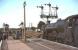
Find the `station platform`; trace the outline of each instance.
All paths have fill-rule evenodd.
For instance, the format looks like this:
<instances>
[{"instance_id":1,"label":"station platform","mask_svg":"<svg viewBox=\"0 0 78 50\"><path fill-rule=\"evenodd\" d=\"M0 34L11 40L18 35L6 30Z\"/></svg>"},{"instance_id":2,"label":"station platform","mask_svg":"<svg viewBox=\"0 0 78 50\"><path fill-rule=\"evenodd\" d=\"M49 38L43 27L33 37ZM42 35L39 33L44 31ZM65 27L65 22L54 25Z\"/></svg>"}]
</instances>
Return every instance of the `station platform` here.
<instances>
[{"instance_id":1,"label":"station platform","mask_svg":"<svg viewBox=\"0 0 78 50\"><path fill-rule=\"evenodd\" d=\"M25 43L24 43L20 40L14 40L10 35L9 38L5 40L2 41L1 50L32 50L32 48L31 48Z\"/></svg>"},{"instance_id":2,"label":"station platform","mask_svg":"<svg viewBox=\"0 0 78 50\"><path fill-rule=\"evenodd\" d=\"M8 50L32 50L29 46L24 43L23 43L19 40L6 40L7 42Z\"/></svg>"},{"instance_id":3,"label":"station platform","mask_svg":"<svg viewBox=\"0 0 78 50\"><path fill-rule=\"evenodd\" d=\"M3 49L1 50L78 50L78 48L76 47L71 46L59 43L47 40L43 39L39 38L41 39L36 38L34 39L27 39L27 41L28 42L24 43L20 40L15 40L11 38L13 37L9 37L9 39L8 40L4 40L3 43L2 47L3 45Z\"/></svg>"}]
</instances>

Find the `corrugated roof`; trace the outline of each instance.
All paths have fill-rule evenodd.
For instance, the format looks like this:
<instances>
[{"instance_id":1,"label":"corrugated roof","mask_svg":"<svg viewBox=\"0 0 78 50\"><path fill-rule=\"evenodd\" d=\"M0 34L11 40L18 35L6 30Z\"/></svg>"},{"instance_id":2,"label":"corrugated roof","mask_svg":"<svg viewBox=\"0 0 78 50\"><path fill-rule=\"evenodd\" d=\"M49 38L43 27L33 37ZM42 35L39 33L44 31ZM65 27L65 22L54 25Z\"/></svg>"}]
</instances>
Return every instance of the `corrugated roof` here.
<instances>
[{"instance_id":1,"label":"corrugated roof","mask_svg":"<svg viewBox=\"0 0 78 50\"><path fill-rule=\"evenodd\" d=\"M66 20L74 18L78 18L78 14L74 15L72 15L66 18Z\"/></svg>"}]
</instances>

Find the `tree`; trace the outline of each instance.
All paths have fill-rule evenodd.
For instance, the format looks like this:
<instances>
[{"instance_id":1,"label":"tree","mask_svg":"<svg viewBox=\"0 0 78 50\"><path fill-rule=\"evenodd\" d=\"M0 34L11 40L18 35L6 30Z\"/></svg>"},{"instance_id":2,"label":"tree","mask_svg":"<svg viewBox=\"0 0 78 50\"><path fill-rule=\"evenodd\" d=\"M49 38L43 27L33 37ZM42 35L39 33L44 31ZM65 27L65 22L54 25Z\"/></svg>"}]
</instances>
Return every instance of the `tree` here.
<instances>
[{"instance_id":1,"label":"tree","mask_svg":"<svg viewBox=\"0 0 78 50\"><path fill-rule=\"evenodd\" d=\"M31 27L32 30L35 31L36 27Z\"/></svg>"},{"instance_id":2,"label":"tree","mask_svg":"<svg viewBox=\"0 0 78 50\"><path fill-rule=\"evenodd\" d=\"M42 21L41 20L38 24L37 28L40 29L41 29L43 25L44 25L46 24Z\"/></svg>"}]
</instances>

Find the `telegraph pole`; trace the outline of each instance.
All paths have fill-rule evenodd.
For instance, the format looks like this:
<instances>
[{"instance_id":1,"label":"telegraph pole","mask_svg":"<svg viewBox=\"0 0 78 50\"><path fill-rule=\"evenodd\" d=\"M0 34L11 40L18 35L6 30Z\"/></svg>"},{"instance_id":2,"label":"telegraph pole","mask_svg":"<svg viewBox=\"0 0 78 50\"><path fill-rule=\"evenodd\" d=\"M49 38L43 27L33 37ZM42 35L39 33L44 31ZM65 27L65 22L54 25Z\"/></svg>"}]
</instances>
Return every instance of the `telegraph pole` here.
<instances>
[{"instance_id":1,"label":"telegraph pole","mask_svg":"<svg viewBox=\"0 0 78 50\"><path fill-rule=\"evenodd\" d=\"M26 14L25 10L26 4L25 0L23 4L24 9L24 38L26 42L26 18L25 17L26 17L25 13Z\"/></svg>"}]
</instances>

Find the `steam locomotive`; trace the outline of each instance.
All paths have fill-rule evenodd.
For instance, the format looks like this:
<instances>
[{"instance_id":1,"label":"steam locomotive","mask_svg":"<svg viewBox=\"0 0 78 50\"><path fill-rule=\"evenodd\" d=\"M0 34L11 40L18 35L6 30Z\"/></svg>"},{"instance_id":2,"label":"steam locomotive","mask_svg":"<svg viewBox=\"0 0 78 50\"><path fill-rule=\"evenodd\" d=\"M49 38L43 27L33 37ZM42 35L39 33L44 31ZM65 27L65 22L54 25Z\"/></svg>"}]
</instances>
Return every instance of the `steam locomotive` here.
<instances>
[{"instance_id":1,"label":"steam locomotive","mask_svg":"<svg viewBox=\"0 0 78 50\"><path fill-rule=\"evenodd\" d=\"M78 15L73 15L66 18L67 19L62 20L60 19L56 21L58 22L54 23L48 24L43 27L42 26L43 34L43 38L49 40L58 42L66 44L71 45L78 47Z\"/></svg>"}]
</instances>

